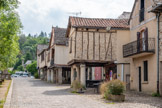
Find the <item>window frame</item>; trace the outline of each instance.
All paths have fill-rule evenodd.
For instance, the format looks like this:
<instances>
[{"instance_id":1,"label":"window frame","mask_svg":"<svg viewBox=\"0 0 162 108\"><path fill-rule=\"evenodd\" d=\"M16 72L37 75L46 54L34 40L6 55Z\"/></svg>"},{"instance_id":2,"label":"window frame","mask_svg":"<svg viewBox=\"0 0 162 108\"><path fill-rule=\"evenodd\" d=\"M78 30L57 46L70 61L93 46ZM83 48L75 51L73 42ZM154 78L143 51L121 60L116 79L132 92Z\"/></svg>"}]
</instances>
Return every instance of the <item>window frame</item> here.
<instances>
[{"instance_id":1,"label":"window frame","mask_svg":"<svg viewBox=\"0 0 162 108\"><path fill-rule=\"evenodd\" d=\"M144 81L148 81L148 61L146 60L147 61L143 61L143 74L144 76L143 75Z\"/></svg>"}]
</instances>

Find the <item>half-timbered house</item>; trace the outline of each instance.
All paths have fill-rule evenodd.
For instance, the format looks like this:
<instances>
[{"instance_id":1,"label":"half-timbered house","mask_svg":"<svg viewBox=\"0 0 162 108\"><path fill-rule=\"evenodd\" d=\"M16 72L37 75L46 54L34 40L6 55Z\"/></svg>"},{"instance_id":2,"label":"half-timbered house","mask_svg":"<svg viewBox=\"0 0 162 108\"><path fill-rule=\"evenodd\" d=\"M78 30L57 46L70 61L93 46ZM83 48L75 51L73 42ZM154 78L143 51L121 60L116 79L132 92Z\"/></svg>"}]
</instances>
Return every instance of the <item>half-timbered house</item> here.
<instances>
[{"instance_id":1,"label":"half-timbered house","mask_svg":"<svg viewBox=\"0 0 162 108\"><path fill-rule=\"evenodd\" d=\"M114 78L118 78L124 81L126 81L126 75L129 75L129 59L124 59L122 55L123 55L122 46L123 45L127 42L129 42L129 30L128 19L109 19L89 18L71 17L70 16L67 30L66 35L69 39L69 58L68 63L71 67L71 81L72 83L75 79L80 81L82 85L86 85L87 82L91 80L110 80ZM118 74L117 72L118 69Z\"/></svg>"}]
</instances>

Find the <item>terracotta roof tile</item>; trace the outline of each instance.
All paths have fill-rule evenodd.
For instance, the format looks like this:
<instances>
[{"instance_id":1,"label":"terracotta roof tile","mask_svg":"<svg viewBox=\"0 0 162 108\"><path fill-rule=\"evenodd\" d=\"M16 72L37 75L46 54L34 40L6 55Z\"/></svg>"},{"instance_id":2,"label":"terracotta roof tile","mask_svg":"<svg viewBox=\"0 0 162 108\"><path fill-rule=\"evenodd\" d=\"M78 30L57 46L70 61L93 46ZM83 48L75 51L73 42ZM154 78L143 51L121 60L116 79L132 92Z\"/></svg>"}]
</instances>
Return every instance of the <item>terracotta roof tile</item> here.
<instances>
[{"instance_id":1,"label":"terracotta roof tile","mask_svg":"<svg viewBox=\"0 0 162 108\"><path fill-rule=\"evenodd\" d=\"M70 17L69 21L70 21L72 27L78 27L93 28L104 28L108 27L117 28L122 28L129 29L128 20L129 19L108 19L92 18L88 18L74 17Z\"/></svg>"}]
</instances>

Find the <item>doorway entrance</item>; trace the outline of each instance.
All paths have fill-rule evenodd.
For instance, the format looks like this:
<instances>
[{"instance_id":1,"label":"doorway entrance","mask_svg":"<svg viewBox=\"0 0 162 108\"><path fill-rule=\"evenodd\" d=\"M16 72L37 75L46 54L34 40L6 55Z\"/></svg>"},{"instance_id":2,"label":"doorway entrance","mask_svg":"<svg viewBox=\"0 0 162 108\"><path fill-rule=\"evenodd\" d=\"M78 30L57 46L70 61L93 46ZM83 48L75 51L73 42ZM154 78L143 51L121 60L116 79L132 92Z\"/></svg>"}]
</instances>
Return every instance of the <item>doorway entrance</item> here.
<instances>
[{"instance_id":1,"label":"doorway entrance","mask_svg":"<svg viewBox=\"0 0 162 108\"><path fill-rule=\"evenodd\" d=\"M141 79L141 67L139 67L139 92L143 91L142 90Z\"/></svg>"}]
</instances>

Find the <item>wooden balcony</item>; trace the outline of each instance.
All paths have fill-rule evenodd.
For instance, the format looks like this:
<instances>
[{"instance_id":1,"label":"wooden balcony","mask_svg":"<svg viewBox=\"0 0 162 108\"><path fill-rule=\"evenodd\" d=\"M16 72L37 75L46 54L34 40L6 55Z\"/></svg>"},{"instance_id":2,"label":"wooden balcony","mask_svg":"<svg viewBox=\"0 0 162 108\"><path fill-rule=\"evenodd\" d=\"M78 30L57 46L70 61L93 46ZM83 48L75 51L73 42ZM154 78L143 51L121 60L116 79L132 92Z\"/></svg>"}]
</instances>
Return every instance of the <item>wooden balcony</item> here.
<instances>
[{"instance_id":1,"label":"wooden balcony","mask_svg":"<svg viewBox=\"0 0 162 108\"><path fill-rule=\"evenodd\" d=\"M155 52L155 39L153 38L149 38L147 39L143 38L137 41L134 41L125 45L123 45L123 57L133 57L131 58L139 57L151 54L154 54Z\"/></svg>"}]
</instances>

